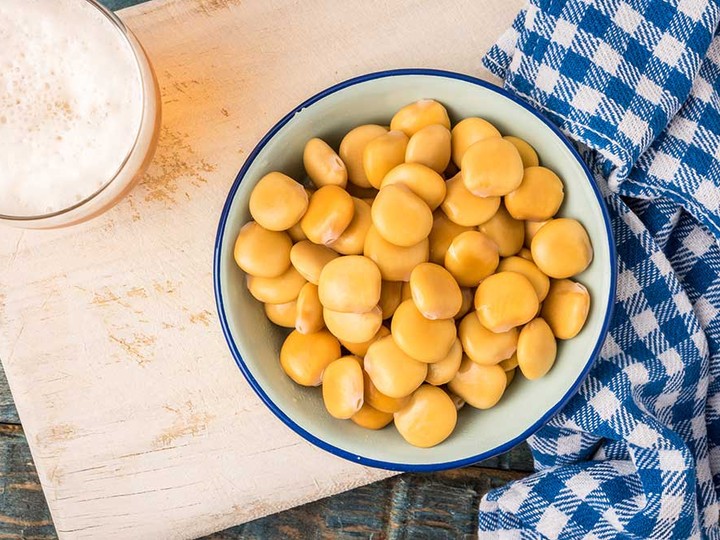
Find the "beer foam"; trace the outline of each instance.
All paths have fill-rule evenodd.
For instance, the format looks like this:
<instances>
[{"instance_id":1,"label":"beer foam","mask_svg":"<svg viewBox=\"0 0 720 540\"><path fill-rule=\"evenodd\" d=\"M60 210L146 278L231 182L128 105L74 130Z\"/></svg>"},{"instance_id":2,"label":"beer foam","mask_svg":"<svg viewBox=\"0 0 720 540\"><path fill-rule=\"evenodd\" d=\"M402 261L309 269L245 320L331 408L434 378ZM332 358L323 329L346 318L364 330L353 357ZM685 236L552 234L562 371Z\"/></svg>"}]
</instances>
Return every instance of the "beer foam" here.
<instances>
[{"instance_id":1,"label":"beer foam","mask_svg":"<svg viewBox=\"0 0 720 540\"><path fill-rule=\"evenodd\" d=\"M141 125L143 110L143 89L138 62L130 45L116 26L94 6L84 0L0 0L0 154L0 214L12 216L30 216L50 213L70 207L92 195L116 175L133 146Z\"/></svg>"}]
</instances>

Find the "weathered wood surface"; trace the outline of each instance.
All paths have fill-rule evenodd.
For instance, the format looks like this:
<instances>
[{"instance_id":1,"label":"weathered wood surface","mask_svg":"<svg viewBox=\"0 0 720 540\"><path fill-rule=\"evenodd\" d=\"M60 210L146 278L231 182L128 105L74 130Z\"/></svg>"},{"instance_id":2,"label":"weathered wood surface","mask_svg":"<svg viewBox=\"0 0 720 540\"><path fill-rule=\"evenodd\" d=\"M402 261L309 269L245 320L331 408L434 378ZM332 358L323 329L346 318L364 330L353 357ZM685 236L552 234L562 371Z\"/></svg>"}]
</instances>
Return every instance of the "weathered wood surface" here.
<instances>
[{"instance_id":1,"label":"weathered wood surface","mask_svg":"<svg viewBox=\"0 0 720 540\"><path fill-rule=\"evenodd\" d=\"M0 238L0 351L59 534L66 537L111 538L192 537L345 490L384 477L384 473L348 464L304 443L271 416L247 386L230 359L215 317L210 269L216 220L229 186L248 151L277 118L307 96L338 81L363 72L401 66L430 66L477 74L481 54L511 20L522 0L365 2L339 4L331 0L254 2L235 0L158 0L121 12L121 16L143 41L158 72L163 95L164 123L158 154L143 182L130 197L106 215L80 227L54 232L4 231Z\"/></svg>"},{"instance_id":2,"label":"weathered wood surface","mask_svg":"<svg viewBox=\"0 0 720 540\"><path fill-rule=\"evenodd\" d=\"M439 538L473 536L479 498L487 491L526 474L533 469L527 446L523 445L512 451L469 468L433 474L409 474L395 477L269 516L208 536L208 540L262 539L279 537L304 539L321 538ZM17 419L3 372L0 365L0 399L8 404L0 417L0 538L28 538L43 539L56 537L50 514L32 460L27 442L20 426L6 424Z\"/></svg>"}]
</instances>

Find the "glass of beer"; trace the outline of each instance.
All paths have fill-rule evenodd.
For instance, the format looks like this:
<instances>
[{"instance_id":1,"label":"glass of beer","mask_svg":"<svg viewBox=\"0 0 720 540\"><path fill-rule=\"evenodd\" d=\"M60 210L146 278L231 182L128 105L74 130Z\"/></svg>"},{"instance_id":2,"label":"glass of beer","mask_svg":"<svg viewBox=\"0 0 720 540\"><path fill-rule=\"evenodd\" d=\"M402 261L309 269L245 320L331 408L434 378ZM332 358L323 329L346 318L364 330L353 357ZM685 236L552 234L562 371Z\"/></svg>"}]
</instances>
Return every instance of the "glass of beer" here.
<instances>
[{"instance_id":1,"label":"glass of beer","mask_svg":"<svg viewBox=\"0 0 720 540\"><path fill-rule=\"evenodd\" d=\"M27 228L56 228L83 222L106 211L131 190L149 164L156 147L160 124L160 99L157 80L144 50L136 38L114 14L93 0L0 0L0 109L0 223Z\"/></svg>"}]
</instances>

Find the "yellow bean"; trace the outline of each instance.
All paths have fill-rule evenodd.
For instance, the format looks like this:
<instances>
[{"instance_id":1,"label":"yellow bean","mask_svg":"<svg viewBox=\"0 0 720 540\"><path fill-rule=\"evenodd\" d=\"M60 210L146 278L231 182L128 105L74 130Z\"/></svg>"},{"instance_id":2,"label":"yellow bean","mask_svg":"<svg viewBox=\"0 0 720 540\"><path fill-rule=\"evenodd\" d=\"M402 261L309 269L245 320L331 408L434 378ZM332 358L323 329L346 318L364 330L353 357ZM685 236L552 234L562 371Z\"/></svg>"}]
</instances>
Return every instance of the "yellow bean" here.
<instances>
[{"instance_id":1,"label":"yellow bean","mask_svg":"<svg viewBox=\"0 0 720 540\"><path fill-rule=\"evenodd\" d=\"M334 417L340 419L348 419L355 415L361 408L364 402L363 397L363 380L361 364L356 357L342 357L329 364L326 368L323 376L322 387L323 401L328 412Z\"/></svg>"},{"instance_id":2,"label":"yellow bean","mask_svg":"<svg viewBox=\"0 0 720 540\"><path fill-rule=\"evenodd\" d=\"M448 388L454 393L462 398L467 404L479 409L489 409L498 403L504 393L507 383L507 378L502 368L498 365L486 366L475 363L468 357L464 356L457 374L448 384Z\"/></svg>"},{"instance_id":3,"label":"yellow bean","mask_svg":"<svg viewBox=\"0 0 720 540\"><path fill-rule=\"evenodd\" d=\"M407 247L396 246L383 238L374 226L370 227L366 237L364 249L364 255L374 261L380 270L383 279L389 281L409 281L412 269L419 264L428 260L429 254L429 242L427 238L413 246Z\"/></svg>"},{"instance_id":4,"label":"yellow bean","mask_svg":"<svg viewBox=\"0 0 720 540\"><path fill-rule=\"evenodd\" d=\"M426 319L417 308L413 301L405 301L397 308L391 323L392 338L403 352L417 360L429 363L439 361L446 357L456 338L456 328L453 319L435 320Z\"/></svg>"},{"instance_id":5,"label":"yellow bean","mask_svg":"<svg viewBox=\"0 0 720 540\"><path fill-rule=\"evenodd\" d=\"M440 361L428 364L428 372L426 378L426 382L435 386L446 384L453 379L459 368L462 358L463 350L459 339L456 339L447 356Z\"/></svg>"},{"instance_id":6,"label":"yellow bean","mask_svg":"<svg viewBox=\"0 0 720 540\"><path fill-rule=\"evenodd\" d=\"M475 292L472 288L466 287L461 287L462 301L461 307L458 313L454 318L458 320L462 319L473 307L474 296Z\"/></svg>"},{"instance_id":7,"label":"yellow bean","mask_svg":"<svg viewBox=\"0 0 720 540\"><path fill-rule=\"evenodd\" d=\"M381 292L381 278L380 271L375 263L369 258L357 255L335 258L325 265L320 275L319 284L319 297L323 306L333 311L359 313L365 313L376 307L379 301Z\"/></svg>"},{"instance_id":8,"label":"yellow bean","mask_svg":"<svg viewBox=\"0 0 720 540\"><path fill-rule=\"evenodd\" d=\"M412 300L412 293L409 281L405 282L402 282L401 297L401 303L406 301L407 300Z\"/></svg>"},{"instance_id":9,"label":"yellow bean","mask_svg":"<svg viewBox=\"0 0 720 540\"><path fill-rule=\"evenodd\" d=\"M395 425L398 431L407 442L416 447L425 448L433 447L445 440L453 431L457 422L457 412L454 402L442 389L429 385L423 385L415 391L408 405L394 414Z\"/></svg>"},{"instance_id":10,"label":"yellow bean","mask_svg":"<svg viewBox=\"0 0 720 540\"><path fill-rule=\"evenodd\" d=\"M478 227L479 231L485 234L493 240L498 247L498 252L501 257L506 257L514 255L520 251L523 245L525 234L525 227L523 222L515 219L509 214L504 205L500 205L493 217Z\"/></svg>"},{"instance_id":11,"label":"yellow bean","mask_svg":"<svg viewBox=\"0 0 720 540\"><path fill-rule=\"evenodd\" d=\"M351 196L365 200L366 199L374 199L379 190L371 186L367 187L361 187L356 185L350 182L347 186L347 191Z\"/></svg>"},{"instance_id":12,"label":"yellow bean","mask_svg":"<svg viewBox=\"0 0 720 540\"><path fill-rule=\"evenodd\" d=\"M286 231L289 235L293 242L299 242L308 239L302 230L299 221L298 223Z\"/></svg>"},{"instance_id":13,"label":"yellow bean","mask_svg":"<svg viewBox=\"0 0 720 540\"><path fill-rule=\"evenodd\" d=\"M431 99L422 99L406 106L401 109L391 119L390 130L400 130L410 137L425 127L436 124L443 126L448 130L450 127L450 122L447 111L443 105L436 101Z\"/></svg>"},{"instance_id":14,"label":"yellow bean","mask_svg":"<svg viewBox=\"0 0 720 540\"><path fill-rule=\"evenodd\" d=\"M351 420L356 424L364 428L372 430L378 430L384 428L393 421L393 414L377 410L366 403L364 403L360 410L351 417Z\"/></svg>"},{"instance_id":15,"label":"yellow bean","mask_svg":"<svg viewBox=\"0 0 720 540\"><path fill-rule=\"evenodd\" d=\"M505 332L515 327L523 325L533 319L537 313L539 304L536 292L530 281L524 275L514 272L499 272L483 280L478 287L475 298L475 306L479 320L484 327L495 333Z\"/></svg>"},{"instance_id":16,"label":"yellow bean","mask_svg":"<svg viewBox=\"0 0 720 540\"><path fill-rule=\"evenodd\" d=\"M396 166L404 162L405 153L408 141L408 137L401 131L393 130L370 141L366 146L363 153L363 164L365 173L370 185L376 188L380 188L383 179L388 172Z\"/></svg>"},{"instance_id":17,"label":"yellow bean","mask_svg":"<svg viewBox=\"0 0 720 540\"><path fill-rule=\"evenodd\" d=\"M327 245L338 239L351 223L354 213L354 205L351 196L342 188L332 185L327 185L320 188L311 196L308 208L300 223L304 234L314 243Z\"/></svg>"},{"instance_id":18,"label":"yellow bean","mask_svg":"<svg viewBox=\"0 0 720 540\"><path fill-rule=\"evenodd\" d=\"M447 195L441 206L443 211L451 221L459 225L472 227L479 225L491 219L498 210L501 202L499 197L482 197L476 196L469 191L463 181L463 173L459 173L447 182Z\"/></svg>"},{"instance_id":19,"label":"yellow bean","mask_svg":"<svg viewBox=\"0 0 720 540\"><path fill-rule=\"evenodd\" d=\"M467 149L476 142L489 138L497 138L501 137L500 132L489 122L483 119L474 117L470 117L458 122L452 130L452 158L454 163L460 168L462 159Z\"/></svg>"},{"instance_id":20,"label":"yellow bean","mask_svg":"<svg viewBox=\"0 0 720 540\"><path fill-rule=\"evenodd\" d=\"M388 130L382 126L371 124L357 127L347 133L341 142L339 149L339 156L347 167L348 179L350 183L360 187L367 188L371 187L364 170L363 161L363 155L365 148L369 142L378 137L387 133ZM354 197L360 195L353 193Z\"/></svg>"},{"instance_id":21,"label":"yellow bean","mask_svg":"<svg viewBox=\"0 0 720 540\"><path fill-rule=\"evenodd\" d=\"M505 371L505 374L507 379L506 388L511 384L515 377L517 369L510 369L512 370Z\"/></svg>"},{"instance_id":22,"label":"yellow bean","mask_svg":"<svg viewBox=\"0 0 720 540\"><path fill-rule=\"evenodd\" d=\"M320 274L325 265L332 260L338 258L338 253L327 247L318 245L306 240L302 240L292 246L290 253L290 257L292 264L299 273L308 281L313 284L318 285Z\"/></svg>"},{"instance_id":23,"label":"yellow bean","mask_svg":"<svg viewBox=\"0 0 720 540\"><path fill-rule=\"evenodd\" d=\"M538 166L525 168L522 182L515 190L507 194L504 199L505 205L508 211L515 219L522 220L542 221L552 218L558 211L564 199L564 189L562 181L552 170Z\"/></svg>"},{"instance_id":24,"label":"yellow bean","mask_svg":"<svg viewBox=\"0 0 720 540\"><path fill-rule=\"evenodd\" d=\"M524 222L525 233L524 244L529 250L531 245L532 240L540 229L542 227L546 224L553 220L551 219L547 220L538 222L529 220Z\"/></svg>"},{"instance_id":25,"label":"yellow bean","mask_svg":"<svg viewBox=\"0 0 720 540\"><path fill-rule=\"evenodd\" d=\"M348 342L359 343L370 340L378 331L382 323L382 314L379 307L375 306L372 310L364 313L348 313L331 310L327 308L323 308L323 315L326 327L338 338Z\"/></svg>"},{"instance_id":26,"label":"yellow bean","mask_svg":"<svg viewBox=\"0 0 720 540\"><path fill-rule=\"evenodd\" d=\"M354 211L353 219L343 233L334 241L330 245L331 248L344 255L360 255L363 251L365 238L368 230L372 224L370 205L366 201L353 197Z\"/></svg>"},{"instance_id":27,"label":"yellow bean","mask_svg":"<svg viewBox=\"0 0 720 540\"><path fill-rule=\"evenodd\" d=\"M533 262L532 255L530 249L523 247L517 254L517 256L521 257L526 260Z\"/></svg>"},{"instance_id":28,"label":"yellow bean","mask_svg":"<svg viewBox=\"0 0 720 540\"><path fill-rule=\"evenodd\" d=\"M555 338L549 325L541 318L536 318L524 326L519 335L517 353L518 365L522 373L527 379L532 380L542 377L553 367L557 352L557 346Z\"/></svg>"},{"instance_id":29,"label":"yellow bean","mask_svg":"<svg viewBox=\"0 0 720 540\"><path fill-rule=\"evenodd\" d=\"M234 258L239 267L248 274L268 278L277 277L287 271L290 266L290 251L292 247L292 241L286 233L267 230L252 220L241 228L234 246Z\"/></svg>"},{"instance_id":30,"label":"yellow bean","mask_svg":"<svg viewBox=\"0 0 720 540\"><path fill-rule=\"evenodd\" d=\"M275 304L281 304L293 301L297 299L300 291L307 281L295 268L291 266L285 273L277 277L272 278L268 278L246 275L246 281L247 287L252 296L261 302Z\"/></svg>"},{"instance_id":31,"label":"yellow bean","mask_svg":"<svg viewBox=\"0 0 720 540\"><path fill-rule=\"evenodd\" d=\"M457 411L461 410L464 406L466 402L465 401L464 399L450 391L449 388L445 387L446 392L453 402Z\"/></svg>"},{"instance_id":32,"label":"yellow bean","mask_svg":"<svg viewBox=\"0 0 720 540\"><path fill-rule=\"evenodd\" d=\"M381 294L379 304L383 315L383 319L386 320L392 316L402 300L402 286L404 282L396 281L382 281Z\"/></svg>"},{"instance_id":33,"label":"yellow bean","mask_svg":"<svg viewBox=\"0 0 720 540\"><path fill-rule=\"evenodd\" d=\"M575 337L582 329L588 316L590 305L590 296L588 290L582 284L564 279L566 280L552 280L549 293L542 307L542 316L551 328L556 338L565 340Z\"/></svg>"},{"instance_id":34,"label":"yellow bean","mask_svg":"<svg viewBox=\"0 0 720 540\"><path fill-rule=\"evenodd\" d=\"M401 409L408 403L410 398L409 394L406 396L398 398L393 398L386 395L379 391L372 381L367 371L363 371L364 381L364 397L365 403L382 412L391 414Z\"/></svg>"},{"instance_id":35,"label":"yellow bean","mask_svg":"<svg viewBox=\"0 0 720 540\"><path fill-rule=\"evenodd\" d=\"M381 189L372 207L371 212L373 225L383 238L392 244L402 247L412 247L427 238L432 227L433 221L432 212L425 202L404 185L400 184L390 184Z\"/></svg>"},{"instance_id":36,"label":"yellow bean","mask_svg":"<svg viewBox=\"0 0 720 540\"><path fill-rule=\"evenodd\" d=\"M593 249L587 233L583 226L575 219L561 218L552 221L541 228L532 240L531 250L534 262L540 270L550 277L560 279L571 277L585 270L591 262L593 257Z\"/></svg>"},{"instance_id":37,"label":"yellow bean","mask_svg":"<svg viewBox=\"0 0 720 540\"><path fill-rule=\"evenodd\" d=\"M516 189L522 182L524 169L520 155L513 144L501 138L489 138L474 143L463 155L461 167L463 181L468 190L473 194L480 197L504 196Z\"/></svg>"},{"instance_id":38,"label":"yellow bean","mask_svg":"<svg viewBox=\"0 0 720 540\"><path fill-rule=\"evenodd\" d=\"M446 193L446 183L442 176L432 169L424 165L416 163L404 163L397 166L387 173L381 183L381 189L388 185L399 184L404 185L417 196L421 198L431 210L435 210L444 200Z\"/></svg>"},{"instance_id":39,"label":"yellow bean","mask_svg":"<svg viewBox=\"0 0 720 540\"><path fill-rule=\"evenodd\" d=\"M514 353L511 357L500 362L499 364L506 372L514 370L518 365L517 353Z\"/></svg>"},{"instance_id":40,"label":"yellow bean","mask_svg":"<svg viewBox=\"0 0 720 540\"><path fill-rule=\"evenodd\" d=\"M473 230L473 227L458 225L449 219L442 210L437 210L434 214L433 226L429 234L430 252L430 262L442 265L444 263L447 250L454 238L463 232Z\"/></svg>"},{"instance_id":41,"label":"yellow bean","mask_svg":"<svg viewBox=\"0 0 720 540\"><path fill-rule=\"evenodd\" d=\"M314 334L305 335L294 330L288 336L282 346L280 353L280 361L282 369L296 383L305 386L319 386L322 381L324 371L329 364L341 356L340 345L337 339L326 330L322 330Z\"/></svg>"},{"instance_id":42,"label":"yellow bean","mask_svg":"<svg viewBox=\"0 0 720 540\"><path fill-rule=\"evenodd\" d=\"M505 332L495 333L488 330L481 324L475 312L469 312L462 320L458 329L458 334L461 341L463 350L468 357L475 362L482 365L494 365L511 357L517 348L518 334L517 329L513 328Z\"/></svg>"},{"instance_id":43,"label":"yellow bean","mask_svg":"<svg viewBox=\"0 0 720 540\"><path fill-rule=\"evenodd\" d=\"M425 318L433 320L438 319L449 319L454 317L462 306L462 294L459 286L451 274L442 266L427 262L420 264L413 269L410 278L410 285L413 301L420 312Z\"/></svg>"},{"instance_id":44,"label":"yellow bean","mask_svg":"<svg viewBox=\"0 0 720 540\"><path fill-rule=\"evenodd\" d=\"M308 208L308 196L303 186L291 178L279 172L270 172L259 180L251 193L249 201L249 210L254 220L266 229L273 231L284 231L298 223Z\"/></svg>"},{"instance_id":45,"label":"yellow bean","mask_svg":"<svg viewBox=\"0 0 720 540\"><path fill-rule=\"evenodd\" d=\"M550 287L550 281L548 277L538 269L538 268L533 262L516 256L501 259L497 269L498 272L510 271L519 273L525 276L533 286L538 297L538 302L543 302L547 295Z\"/></svg>"},{"instance_id":46,"label":"yellow bean","mask_svg":"<svg viewBox=\"0 0 720 540\"><path fill-rule=\"evenodd\" d=\"M434 124L425 127L419 130L410 137L406 151L405 159L406 163L417 163L422 164L430 168L439 173L444 172L450 162L451 152L451 134L448 128L439 124Z\"/></svg>"},{"instance_id":47,"label":"yellow bean","mask_svg":"<svg viewBox=\"0 0 720 540\"><path fill-rule=\"evenodd\" d=\"M334 185L345 188L347 184L347 168L336 152L324 141L318 138L313 138L306 143L303 154L303 164L308 175L316 187L321 187L325 185Z\"/></svg>"},{"instance_id":48,"label":"yellow bean","mask_svg":"<svg viewBox=\"0 0 720 540\"><path fill-rule=\"evenodd\" d=\"M392 398L404 398L412 393L425 380L427 373L427 364L416 360L404 353L397 345L391 335L380 339L371 345L365 357L365 369L377 390L386 396ZM371 405L380 410L385 410L375 401L370 401Z\"/></svg>"},{"instance_id":49,"label":"yellow bean","mask_svg":"<svg viewBox=\"0 0 720 540\"><path fill-rule=\"evenodd\" d=\"M270 321L279 326L290 328L294 328L296 319L297 305L296 300L281 304L264 304L264 310L266 315Z\"/></svg>"},{"instance_id":50,"label":"yellow bean","mask_svg":"<svg viewBox=\"0 0 720 540\"><path fill-rule=\"evenodd\" d=\"M495 271L499 262L497 246L489 237L478 231L467 231L457 236L451 243L445 256L445 266L461 287L475 287L484 279Z\"/></svg>"},{"instance_id":51,"label":"yellow bean","mask_svg":"<svg viewBox=\"0 0 720 540\"><path fill-rule=\"evenodd\" d=\"M385 326L381 326L376 333L371 339L361 343L354 343L340 339L340 343L354 355L364 358L370 345L383 337L390 335L390 330Z\"/></svg>"},{"instance_id":52,"label":"yellow bean","mask_svg":"<svg viewBox=\"0 0 720 540\"><path fill-rule=\"evenodd\" d=\"M301 289L297 299L296 310L296 318L295 327L298 332L305 334L309 334L319 332L324 326L323 313L323 309L318 296L318 287L311 283L306 283Z\"/></svg>"},{"instance_id":53,"label":"yellow bean","mask_svg":"<svg viewBox=\"0 0 720 540\"><path fill-rule=\"evenodd\" d=\"M503 138L512 143L518 151L520 155L525 168L531 167L539 165L539 158L534 148L528 143L522 139L512 136L504 136Z\"/></svg>"}]
</instances>

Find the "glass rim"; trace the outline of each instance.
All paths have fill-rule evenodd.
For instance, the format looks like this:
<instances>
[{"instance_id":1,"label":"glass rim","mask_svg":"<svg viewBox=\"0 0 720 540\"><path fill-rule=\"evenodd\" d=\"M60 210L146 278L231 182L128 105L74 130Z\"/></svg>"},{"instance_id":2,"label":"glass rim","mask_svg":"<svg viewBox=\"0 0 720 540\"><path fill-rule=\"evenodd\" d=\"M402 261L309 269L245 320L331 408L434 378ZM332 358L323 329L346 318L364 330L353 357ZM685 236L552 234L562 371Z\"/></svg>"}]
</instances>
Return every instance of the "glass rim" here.
<instances>
[{"instance_id":1,"label":"glass rim","mask_svg":"<svg viewBox=\"0 0 720 540\"><path fill-rule=\"evenodd\" d=\"M142 101L141 120L132 145L116 170L101 187L83 199L69 206L56 211L42 214L26 215L12 215L0 213L0 220L19 222L26 222L39 221L65 215L89 203L106 190L118 177L125 167L137 148L143 129L143 122L147 114L148 98L146 88L146 77L142 65L143 61L147 63L146 59L141 58L136 45L130 37L131 32L116 14L95 0L79 0L85 2L99 11L111 24L117 30L132 52L139 75L142 91Z\"/></svg>"}]
</instances>

